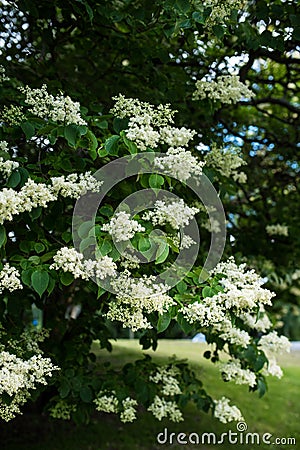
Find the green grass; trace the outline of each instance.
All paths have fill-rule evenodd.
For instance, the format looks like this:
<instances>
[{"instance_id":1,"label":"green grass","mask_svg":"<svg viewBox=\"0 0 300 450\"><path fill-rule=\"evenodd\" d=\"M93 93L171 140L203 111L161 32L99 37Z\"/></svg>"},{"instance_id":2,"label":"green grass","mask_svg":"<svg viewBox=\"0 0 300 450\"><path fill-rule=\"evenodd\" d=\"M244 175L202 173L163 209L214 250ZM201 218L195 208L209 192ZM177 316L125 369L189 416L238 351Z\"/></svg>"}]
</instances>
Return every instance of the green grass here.
<instances>
[{"instance_id":1,"label":"green grass","mask_svg":"<svg viewBox=\"0 0 300 450\"><path fill-rule=\"evenodd\" d=\"M100 360L110 360L116 367L141 357L143 353L148 353L157 361L164 361L175 353L178 358L187 358L202 380L208 393L216 399L224 395L232 399L232 403L236 405L242 410L249 432L262 434L269 433L276 437L295 437L298 445L268 445L263 443L259 446L251 444L195 445L157 444L156 437L166 426L169 433L195 433L213 432L218 435L229 430L236 431L236 423L224 425L210 416L200 412L192 405L188 406L184 412L185 422L174 424L167 421L158 422L148 413L141 414L138 421L127 425L122 424L116 416L97 413L88 426L75 426L69 423L32 416L30 424L27 417L19 417L14 426L11 422L5 433L4 439L0 437L0 448L4 450L118 450L200 449L205 450L224 448L244 449L300 449L299 425L300 421L300 353L293 353L280 360L285 376L280 380L269 377L269 391L261 400L256 393L248 393L247 387L222 382L215 366L202 357L207 345L188 341L161 340L157 351L141 351L137 341L121 340L113 344L114 349L112 355L103 350L96 350ZM0 433L5 428L1 426ZM10 435L6 432L10 428Z\"/></svg>"}]
</instances>

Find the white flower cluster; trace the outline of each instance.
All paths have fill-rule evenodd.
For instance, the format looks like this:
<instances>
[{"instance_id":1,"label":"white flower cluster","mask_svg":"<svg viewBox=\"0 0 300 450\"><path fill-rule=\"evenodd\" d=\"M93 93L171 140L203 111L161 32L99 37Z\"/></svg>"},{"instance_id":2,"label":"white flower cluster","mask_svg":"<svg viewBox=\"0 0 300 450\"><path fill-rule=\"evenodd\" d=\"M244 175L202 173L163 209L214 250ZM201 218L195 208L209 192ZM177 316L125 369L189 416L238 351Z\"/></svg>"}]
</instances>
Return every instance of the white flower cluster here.
<instances>
[{"instance_id":1,"label":"white flower cluster","mask_svg":"<svg viewBox=\"0 0 300 450\"><path fill-rule=\"evenodd\" d=\"M8 152L9 148L8 150L8 145L7 141L0 141L0 150L6 152Z\"/></svg>"},{"instance_id":2,"label":"white flower cluster","mask_svg":"<svg viewBox=\"0 0 300 450\"><path fill-rule=\"evenodd\" d=\"M98 395L94 402L96 405L96 410L101 411L108 413L118 413L118 407L119 403L117 398L115 395L115 390L110 393L101 391Z\"/></svg>"},{"instance_id":3,"label":"white flower cluster","mask_svg":"<svg viewBox=\"0 0 300 450\"><path fill-rule=\"evenodd\" d=\"M101 411L108 413L120 413L120 420L124 423L129 422L133 422L136 418L136 409L133 407L137 406L137 401L129 397L125 398L122 402L122 407L120 411L119 402L115 394L115 391L111 391L110 393L106 391L101 391L98 395L94 402L96 405L96 410Z\"/></svg>"},{"instance_id":4,"label":"white flower cluster","mask_svg":"<svg viewBox=\"0 0 300 450\"><path fill-rule=\"evenodd\" d=\"M132 398L128 397L122 401L122 404L123 410L120 414L120 419L123 423L132 422L136 419L136 410L133 406L137 406L137 401L134 399L130 399Z\"/></svg>"},{"instance_id":5,"label":"white flower cluster","mask_svg":"<svg viewBox=\"0 0 300 450\"><path fill-rule=\"evenodd\" d=\"M18 270L6 263L3 268L0 272L0 293L2 293L4 289L8 289L11 292L18 289L22 289L23 287L20 281L20 274Z\"/></svg>"},{"instance_id":6,"label":"white flower cluster","mask_svg":"<svg viewBox=\"0 0 300 450\"><path fill-rule=\"evenodd\" d=\"M149 380L153 382L161 385L161 393L166 396L171 396L176 395L182 393L178 379L176 377L180 374L180 370L175 366L170 366L166 365L157 368L157 370L154 374L150 375Z\"/></svg>"},{"instance_id":7,"label":"white flower cluster","mask_svg":"<svg viewBox=\"0 0 300 450\"><path fill-rule=\"evenodd\" d=\"M220 363L219 370L222 374L223 379L226 381L234 381L235 383L240 385L245 384L251 386L249 387L254 387L256 384L256 378L255 373L248 369L242 369L240 361L236 359L233 359L226 363Z\"/></svg>"},{"instance_id":8,"label":"white flower cluster","mask_svg":"<svg viewBox=\"0 0 300 450\"><path fill-rule=\"evenodd\" d=\"M0 222L1 224L6 220L12 220L14 216L26 211L29 212L34 208L39 207L47 207L49 202L57 200L58 195L74 198L78 198L89 190L94 192L98 192L102 184L93 177L90 172L83 174L72 174L66 177L55 177L51 179L52 186L41 183L37 183L33 180L29 178L25 185L18 192L11 188L4 188L0 193Z\"/></svg>"},{"instance_id":9,"label":"white flower cluster","mask_svg":"<svg viewBox=\"0 0 300 450\"><path fill-rule=\"evenodd\" d=\"M276 362L275 358L270 358L268 361L268 362L264 368L263 367L262 373L263 375L268 376L270 375L278 378L282 378L283 374L283 372L281 368Z\"/></svg>"},{"instance_id":10,"label":"white flower cluster","mask_svg":"<svg viewBox=\"0 0 300 450\"><path fill-rule=\"evenodd\" d=\"M197 133L195 130L191 130L184 127L178 128L176 128L168 126L169 127L164 127L160 129L160 138L161 142L171 146L174 147L184 147L188 145L188 144L193 138Z\"/></svg>"},{"instance_id":11,"label":"white flower cluster","mask_svg":"<svg viewBox=\"0 0 300 450\"><path fill-rule=\"evenodd\" d=\"M115 103L114 107L110 111L110 113L118 117L123 118L130 117L147 116L151 117L151 122L156 126L166 126L170 123L173 123L173 117L176 111L172 111L169 104L163 105L162 104L157 107L146 102L142 102L137 99L127 98L121 94L117 96L113 97Z\"/></svg>"},{"instance_id":12,"label":"white flower cluster","mask_svg":"<svg viewBox=\"0 0 300 450\"><path fill-rule=\"evenodd\" d=\"M246 331L241 329L234 326L233 325L230 319L225 317L222 322L220 322L214 325L214 330L218 332L220 338L234 345L238 345L245 348L249 345L251 341L251 337Z\"/></svg>"},{"instance_id":13,"label":"white flower cluster","mask_svg":"<svg viewBox=\"0 0 300 450\"><path fill-rule=\"evenodd\" d=\"M251 98L255 96L254 92L249 89L246 84L240 82L239 76L235 75L223 75L218 77L217 81L198 80L196 83L196 89L193 95L193 100L200 100L208 98L214 101L219 101L224 104L233 104L238 102L243 98Z\"/></svg>"},{"instance_id":14,"label":"white flower cluster","mask_svg":"<svg viewBox=\"0 0 300 450\"><path fill-rule=\"evenodd\" d=\"M156 395L152 404L148 407L148 411L152 413L154 417L160 421L165 417L169 417L170 420L174 422L179 422L183 420L183 417L181 412L178 408L177 404L173 401L167 401L163 398L161 398L157 395Z\"/></svg>"},{"instance_id":15,"label":"white flower cluster","mask_svg":"<svg viewBox=\"0 0 300 450\"><path fill-rule=\"evenodd\" d=\"M244 2L240 0L227 0L220 2L220 0L207 0L205 3L206 6L210 6L212 9L210 15L206 21L205 26L210 29L214 25L219 25L229 20L231 14L234 9L239 9L243 6Z\"/></svg>"},{"instance_id":16,"label":"white flower cluster","mask_svg":"<svg viewBox=\"0 0 300 450\"><path fill-rule=\"evenodd\" d=\"M16 215L26 211L30 211L34 208L39 206L46 207L48 202L56 200L56 198L48 187L42 183L36 183L31 179L30 178L18 193L16 190L9 188L4 188L0 193L0 223L2 223L6 220L12 220L14 215Z\"/></svg>"},{"instance_id":17,"label":"white flower cluster","mask_svg":"<svg viewBox=\"0 0 300 450\"><path fill-rule=\"evenodd\" d=\"M244 419L242 415L240 410L235 406L231 406L229 405L230 399L227 398L223 396L220 400L214 400L215 406L214 412L214 416L221 422L223 423L227 423L233 421L244 421Z\"/></svg>"},{"instance_id":18,"label":"white flower cluster","mask_svg":"<svg viewBox=\"0 0 300 450\"><path fill-rule=\"evenodd\" d=\"M196 176L202 174L202 169L205 164L205 162L200 161L195 157L188 151L181 147L173 148L175 147L170 147L164 157L155 157L154 163L157 167L177 179L185 183L192 175Z\"/></svg>"},{"instance_id":19,"label":"white flower cluster","mask_svg":"<svg viewBox=\"0 0 300 450\"><path fill-rule=\"evenodd\" d=\"M89 171L83 174L78 174L74 173L67 176L53 177L51 178L51 182L53 187L53 191L55 195L61 195L64 197L68 197L77 199L82 195L89 191L94 192L99 192L103 183L102 181L98 181Z\"/></svg>"},{"instance_id":20,"label":"white flower cluster","mask_svg":"<svg viewBox=\"0 0 300 450\"><path fill-rule=\"evenodd\" d=\"M51 417L58 419L66 420L70 420L71 418L71 413L75 412L77 409L77 405L68 403L65 399L59 399L56 404L52 407L51 407L49 411Z\"/></svg>"},{"instance_id":21,"label":"white flower cluster","mask_svg":"<svg viewBox=\"0 0 300 450\"><path fill-rule=\"evenodd\" d=\"M277 225L267 225L266 228L266 232L271 236L275 235L284 236L288 237L288 226L279 224L275 224Z\"/></svg>"},{"instance_id":22,"label":"white flower cluster","mask_svg":"<svg viewBox=\"0 0 300 450\"><path fill-rule=\"evenodd\" d=\"M264 352L264 353L269 354L275 354L279 353L290 352L290 347L291 345L287 337L283 336L278 336L277 331L273 331L269 333L265 335L264 335L260 338L259 345Z\"/></svg>"},{"instance_id":23,"label":"white flower cluster","mask_svg":"<svg viewBox=\"0 0 300 450\"><path fill-rule=\"evenodd\" d=\"M59 368L53 365L49 358L43 358L40 354L32 356L29 360L24 360L17 356L3 350L0 354L0 377L1 381L0 390L0 395L7 394L11 397L11 401L8 405L0 400L0 417L6 421L8 421L15 417L16 415L21 413L20 406L24 404L30 396L30 390L35 389L37 384L47 384L46 377L51 377L53 371L59 370Z\"/></svg>"},{"instance_id":24,"label":"white flower cluster","mask_svg":"<svg viewBox=\"0 0 300 450\"><path fill-rule=\"evenodd\" d=\"M174 300L169 296L164 293L169 289L166 285L156 284L154 276L144 276L140 278L133 278L129 271L125 270L121 275L110 283L117 294L116 299L109 304L109 309L106 317L112 321L116 320L122 322L124 328L128 327L135 331L141 329L152 328L152 326L143 313L159 312L160 315L169 309L169 307L175 304Z\"/></svg>"},{"instance_id":25,"label":"white flower cluster","mask_svg":"<svg viewBox=\"0 0 300 450\"><path fill-rule=\"evenodd\" d=\"M257 317L257 313L253 314L246 312L242 312L239 316L248 327L252 329L256 330L260 332L264 332L271 328L272 324L269 318L265 312L264 308L261 304L259 313L259 317Z\"/></svg>"},{"instance_id":26,"label":"white flower cluster","mask_svg":"<svg viewBox=\"0 0 300 450\"><path fill-rule=\"evenodd\" d=\"M158 200L155 202L153 211L149 211L144 214L143 217L144 220L150 220L153 225L164 225L167 223L169 223L173 229L177 230L181 227L188 225L195 215L199 212L198 208L188 206L184 203L183 199L179 199L168 203L166 201Z\"/></svg>"},{"instance_id":27,"label":"white flower cluster","mask_svg":"<svg viewBox=\"0 0 300 450\"><path fill-rule=\"evenodd\" d=\"M109 276L115 276L117 266L110 257L106 256L101 258L96 261L88 259L85 260L83 255L72 248L62 247L53 257L54 262L49 268L58 270L61 269L65 272L69 272L73 274L74 278L81 278L85 280L92 276L94 276L99 279L103 279Z\"/></svg>"},{"instance_id":28,"label":"white flower cluster","mask_svg":"<svg viewBox=\"0 0 300 450\"><path fill-rule=\"evenodd\" d=\"M231 256L227 262L218 264L212 273L225 275L220 281L223 289L213 296L202 299L182 308L181 311L190 323L199 322L201 327L205 327L212 326L214 330L219 333L219 337L231 343L247 347L251 340L250 335L245 331L233 326L229 311L231 311L239 317L244 313L249 313L264 304L271 304L271 298L275 295L267 289L261 287L262 281L254 270L246 270L246 265L242 264L238 267ZM263 323L267 326L267 321Z\"/></svg>"},{"instance_id":29,"label":"white flower cluster","mask_svg":"<svg viewBox=\"0 0 300 450\"><path fill-rule=\"evenodd\" d=\"M4 67L1 64L0 66L0 83L3 83L4 81L8 81L10 80L8 76L7 78L5 71L6 72Z\"/></svg>"},{"instance_id":30,"label":"white flower cluster","mask_svg":"<svg viewBox=\"0 0 300 450\"><path fill-rule=\"evenodd\" d=\"M126 137L136 143L140 150L146 150L147 147L156 148L160 142L173 147L186 146L196 133L195 131L183 127L179 129L169 125L173 122L173 116L175 112L170 109L170 105L160 105L157 107L145 102L140 102L138 99L126 98L121 94L113 99L116 105L109 111L118 117L122 118L129 117L128 127L126 131Z\"/></svg>"},{"instance_id":31,"label":"white flower cluster","mask_svg":"<svg viewBox=\"0 0 300 450\"><path fill-rule=\"evenodd\" d=\"M247 181L247 176L242 172L238 172L237 169L246 163L239 155L235 149L219 149L216 145L212 145L210 150L205 156L205 162L208 166L212 167L218 171L222 175L226 177L230 177L232 176L235 181L242 183Z\"/></svg>"},{"instance_id":32,"label":"white flower cluster","mask_svg":"<svg viewBox=\"0 0 300 450\"><path fill-rule=\"evenodd\" d=\"M25 103L31 107L29 110L32 114L40 118L57 122L61 122L65 125L73 124L80 125L86 125L86 122L82 118L80 114L80 104L71 100L69 96L64 97L62 94L55 96L48 93L45 83L40 89L32 89L28 86L19 88L21 92L26 94Z\"/></svg>"},{"instance_id":33,"label":"white flower cluster","mask_svg":"<svg viewBox=\"0 0 300 450\"><path fill-rule=\"evenodd\" d=\"M284 336L278 336L277 331L273 331L261 337L258 344L260 349L264 352L268 359L268 361L265 365L262 372L266 376L270 375L278 378L282 377L283 373L280 367L277 363L276 359L276 355L281 353L290 352L290 347L291 345L288 339Z\"/></svg>"},{"instance_id":34,"label":"white flower cluster","mask_svg":"<svg viewBox=\"0 0 300 450\"><path fill-rule=\"evenodd\" d=\"M23 111L22 107L21 107L14 105L10 105L9 107L5 106L3 108L0 114L0 116L1 120L12 126L17 126L21 124L26 118L26 117Z\"/></svg>"},{"instance_id":35,"label":"white flower cluster","mask_svg":"<svg viewBox=\"0 0 300 450\"><path fill-rule=\"evenodd\" d=\"M1 156L0 159L0 172L4 173L7 176L5 177L9 177L14 170L19 167L19 163L15 161L9 160L4 160Z\"/></svg>"},{"instance_id":36,"label":"white flower cluster","mask_svg":"<svg viewBox=\"0 0 300 450\"><path fill-rule=\"evenodd\" d=\"M103 231L107 231L113 238L117 242L125 241L129 240L133 237L136 232L142 232L146 229L142 226L135 220L130 219L130 214L123 211L120 211L115 214L108 223L103 225L102 228Z\"/></svg>"},{"instance_id":37,"label":"white flower cluster","mask_svg":"<svg viewBox=\"0 0 300 450\"><path fill-rule=\"evenodd\" d=\"M190 248L191 246L196 244L196 243L190 236L185 234L182 236L181 237L179 232L177 236L168 235L169 239L171 239L174 245L181 250Z\"/></svg>"}]
</instances>

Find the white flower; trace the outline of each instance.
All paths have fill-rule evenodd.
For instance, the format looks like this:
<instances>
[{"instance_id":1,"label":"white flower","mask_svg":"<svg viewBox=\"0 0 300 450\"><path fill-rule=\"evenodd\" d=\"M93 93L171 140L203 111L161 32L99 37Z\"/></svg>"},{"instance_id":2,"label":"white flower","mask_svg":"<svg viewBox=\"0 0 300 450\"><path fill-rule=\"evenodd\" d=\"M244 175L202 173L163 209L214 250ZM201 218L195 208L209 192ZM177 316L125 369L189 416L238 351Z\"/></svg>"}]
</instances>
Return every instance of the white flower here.
<instances>
[{"instance_id":1,"label":"white flower","mask_svg":"<svg viewBox=\"0 0 300 450\"><path fill-rule=\"evenodd\" d=\"M254 96L254 93L244 83L240 82L239 76L235 75L223 75L218 77L217 81L198 80L196 83L196 89L193 95L193 100L200 100L205 98L209 98L214 101L219 101L224 104L229 104L236 103L243 98L250 98Z\"/></svg>"},{"instance_id":2,"label":"white flower","mask_svg":"<svg viewBox=\"0 0 300 450\"><path fill-rule=\"evenodd\" d=\"M142 118L130 118L128 128L126 131L126 137L130 140L136 143L136 144L140 150L146 150L147 147L156 148L158 144L160 137L159 133L148 123L143 123L146 121Z\"/></svg>"},{"instance_id":3,"label":"white flower","mask_svg":"<svg viewBox=\"0 0 300 450\"><path fill-rule=\"evenodd\" d=\"M155 157L154 164L160 169L183 182L185 182L193 175L202 175L202 169L206 162L202 162L192 155L190 151L187 151L181 147L176 148L170 147L167 152L165 157Z\"/></svg>"},{"instance_id":4,"label":"white flower","mask_svg":"<svg viewBox=\"0 0 300 450\"><path fill-rule=\"evenodd\" d=\"M213 144L209 152L205 156L205 161L207 165L214 168L222 175L226 177L230 177L232 176L235 181L244 182L246 175L242 172L239 173L236 169L237 169L241 166L247 164L241 157L238 152L235 148L225 149L219 148Z\"/></svg>"},{"instance_id":5,"label":"white flower","mask_svg":"<svg viewBox=\"0 0 300 450\"><path fill-rule=\"evenodd\" d=\"M269 375L276 377L280 379L283 375L282 369L281 368L276 362L275 358L272 358L271 356L262 371L262 374L266 376L270 376Z\"/></svg>"},{"instance_id":6,"label":"white flower","mask_svg":"<svg viewBox=\"0 0 300 450\"><path fill-rule=\"evenodd\" d=\"M260 310L260 316L258 319L257 314L252 314L248 312L245 312L241 313L239 317L243 320L243 321L249 328L254 329L260 332L264 332L271 328L272 324L269 318L265 312L264 313L264 309L261 305Z\"/></svg>"},{"instance_id":7,"label":"white flower","mask_svg":"<svg viewBox=\"0 0 300 450\"><path fill-rule=\"evenodd\" d=\"M240 410L235 406L230 406L229 404L230 400L227 398L223 396L220 400L214 400L215 406L214 412L214 416L218 419L223 423L227 423L233 421L244 421L244 419L242 415Z\"/></svg>"},{"instance_id":8,"label":"white flower","mask_svg":"<svg viewBox=\"0 0 300 450\"><path fill-rule=\"evenodd\" d=\"M102 181L98 181L89 171L83 174L78 174L74 173L69 175L66 177L62 176L58 177L52 177L51 181L55 195L59 194L64 197L77 198L83 195L88 191L95 192L99 192L103 183Z\"/></svg>"},{"instance_id":9,"label":"white flower","mask_svg":"<svg viewBox=\"0 0 300 450\"><path fill-rule=\"evenodd\" d=\"M107 317L111 320L117 320L123 323L123 327L129 327L133 332L142 329L153 328L145 316L146 313L157 312L162 315L169 307L175 304L174 300L169 296L165 292L169 289L167 285L155 284L155 276L137 278L133 278L126 269L120 276L110 283L116 294L116 300L110 302Z\"/></svg>"},{"instance_id":10,"label":"white flower","mask_svg":"<svg viewBox=\"0 0 300 450\"><path fill-rule=\"evenodd\" d=\"M153 416L159 420L161 421L164 417L169 417L170 420L174 422L179 422L183 420L183 416L176 403L171 401L167 401L163 398L161 398L157 395L156 395L152 404L149 406L148 411L152 412Z\"/></svg>"},{"instance_id":11,"label":"white flower","mask_svg":"<svg viewBox=\"0 0 300 450\"><path fill-rule=\"evenodd\" d=\"M290 347L291 345L288 339L284 336L278 336L277 331L273 331L261 337L258 344L261 349L267 354L271 353L272 355L278 353L290 352Z\"/></svg>"},{"instance_id":12,"label":"white flower","mask_svg":"<svg viewBox=\"0 0 300 450\"><path fill-rule=\"evenodd\" d=\"M124 423L129 422L133 422L136 418L136 411L134 407L135 406L137 405L137 401L128 397L126 399L122 401L123 410L120 415L120 420Z\"/></svg>"},{"instance_id":13,"label":"white flower","mask_svg":"<svg viewBox=\"0 0 300 450\"><path fill-rule=\"evenodd\" d=\"M219 25L229 20L231 14L234 9L239 9L245 5L245 1L237 0L227 0L220 2L220 0L205 0L205 6L210 6L212 9L210 15L205 23L205 27L210 30L214 25Z\"/></svg>"},{"instance_id":14,"label":"white flower","mask_svg":"<svg viewBox=\"0 0 300 450\"><path fill-rule=\"evenodd\" d=\"M157 370L154 374L150 375L149 380L153 382L158 384L158 383L162 385L161 389L161 393L166 396L170 396L177 395L182 393L179 383L176 377L181 373L178 368L174 366L162 366L157 368Z\"/></svg>"},{"instance_id":15,"label":"white flower","mask_svg":"<svg viewBox=\"0 0 300 450\"><path fill-rule=\"evenodd\" d=\"M86 125L86 122L81 118L80 111L80 104L77 102L73 102L69 96L64 97L61 93L55 97L48 93L45 83L40 89L32 89L28 86L19 88L21 92L26 94L25 103L31 107L29 110L32 114L43 119L50 120L57 122L61 122L65 125L73 124L78 125Z\"/></svg>"},{"instance_id":16,"label":"white flower","mask_svg":"<svg viewBox=\"0 0 300 450\"><path fill-rule=\"evenodd\" d=\"M187 206L182 199L180 199L167 203L161 200L157 200L154 205L154 210L148 212L143 215L143 220L149 220L155 225L164 225L168 222L175 230L188 225L195 215L195 214L199 212L198 208L192 207Z\"/></svg>"},{"instance_id":17,"label":"white flower","mask_svg":"<svg viewBox=\"0 0 300 450\"><path fill-rule=\"evenodd\" d=\"M155 126L165 126L173 122L173 117L176 111L172 111L169 104L164 105L160 105L157 107L146 102L142 102L137 99L127 98L121 94L117 96L112 98L115 102L114 107L109 111L118 117L122 118L129 117L141 117L143 121L149 123L148 119Z\"/></svg>"},{"instance_id":18,"label":"white flower","mask_svg":"<svg viewBox=\"0 0 300 450\"><path fill-rule=\"evenodd\" d=\"M58 270L61 269L65 272L69 272L73 274L74 278L81 278L86 280L90 277L94 276L99 279L103 279L109 276L115 276L116 272L116 265L110 257L106 256L94 261L89 259L85 260L83 254L79 253L73 248L62 247L53 257L54 262L49 268Z\"/></svg>"},{"instance_id":19,"label":"white flower","mask_svg":"<svg viewBox=\"0 0 300 450\"><path fill-rule=\"evenodd\" d=\"M8 152L9 148L8 150L8 145L7 141L0 141L0 150L3 151Z\"/></svg>"},{"instance_id":20,"label":"white flower","mask_svg":"<svg viewBox=\"0 0 300 450\"><path fill-rule=\"evenodd\" d=\"M0 114L1 120L2 120L12 126L17 126L21 124L26 118L26 117L23 111L22 107L20 107L15 105L11 105L8 107L9 106L4 106Z\"/></svg>"},{"instance_id":21,"label":"white flower","mask_svg":"<svg viewBox=\"0 0 300 450\"><path fill-rule=\"evenodd\" d=\"M4 160L1 156L0 159L0 172L4 173L8 178L13 171L14 170L19 167L19 163L15 161L8 160Z\"/></svg>"},{"instance_id":22,"label":"white flower","mask_svg":"<svg viewBox=\"0 0 300 450\"><path fill-rule=\"evenodd\" d=\"M279 224L275 224L277 225L267 225L266 227L266 231L270 236L277 235L284 236L288 236L288 226Z\"/></svg>"},{"instance_id":23,"label":"white flower","mask_svg":"<svg viewBox=\"0 0 300 450\"><path fill-rule=\"evenodd\" d=\"M116 242L126 241L132 238L136 232L142 232L146 230L135 220L130 219L130 214L123 211L116 213L112 218L109 223L102 226L102 230L107 232L114 238Z\"/></svg>"},{"instance_id":24,"label":"white flower","mask_svg":"<svg viewBox=\"0 0 300 450\"><path fill-rule=\"evenodd\" d=\"M98 395L94 402L96 405L96 410L101 411L108 413L118 413L118 401L113 390L111 394L101 391Z\"/></svg>"},{"instance_id":25,"label":"white flower","mask_svg":"<svg viewBox=\"0 0 300 450\"><path fill-rule=\"evenodd\" d=\"M4 289L8 289L11 292L18 289L22 289L23 287L20 281L20 274L18 270L6 263L3 268L0 272L0 293L2 293Z\"/></svg>"},{"instance_id":26,"label":"white flower","mask_svg":"<svg viewBox=\"0 0 300 450\"><path fill-rule=\"evenodd\" d=\"M183 146L183 147L187 146L189 142L197 133L195 130L191 130L184 127L178 128L167 126L169 127L162 127L160 130L160 138L161 142L165 143L172 147L179 147Z\"/></svg>"},{"instance_id":27,"label":"white flower","mask_svg":"<svg viewBox=\"0 0 300 450\"><path fill-rule=\"evenodd\" d=\"M228 362L220 364L219 370L222 374L224 381L233 381L237 384L245 384L251 386L249 387L254 387L256 384L256 378L255 373L248 369L242 369L240 361L236 359L234 359Z\"/></svg>"},{"instance_id":28,"label":"white flower","mask_svg":"<svg viewBox=\"0 0 300 450\"><path fill-rule=\"evenodd\" d=\"M17 356L3 350L0 354L0 378L1 382L0 387L0 395L5 393L12 397L12 401L9 405L0 404L0 417L7 421L15 417L15 415L21 413L20 406L25 403L30 396L30 390L35 389L37 384L47 384L46 377L51 377L53 371L59 370L59 368L53 365L49 358L43 358L41 354L35 355L28 360L24 360Z\"/></svg>"}]
</instances>

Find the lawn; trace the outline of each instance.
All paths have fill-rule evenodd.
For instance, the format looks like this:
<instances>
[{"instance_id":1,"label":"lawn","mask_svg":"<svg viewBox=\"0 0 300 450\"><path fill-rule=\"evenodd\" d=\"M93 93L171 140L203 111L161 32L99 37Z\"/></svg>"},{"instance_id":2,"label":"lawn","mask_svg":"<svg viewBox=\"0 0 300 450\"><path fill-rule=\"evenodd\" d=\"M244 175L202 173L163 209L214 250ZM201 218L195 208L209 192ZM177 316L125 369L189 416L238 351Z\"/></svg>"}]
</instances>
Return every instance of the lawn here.
<instances>
[{"instance_id":1,"label":"lawn","mask_svg":"<svg viewBox=\"0 0 300 450\"><path fill-rule=\"evenodd\" d=\"M216 433L218 438L226 431L236 432L236 423L224 425L208 415L199 412L191 404L184 412L185 422L174 424L167 421L159 422L148 413L142 414L137 422L126 425L122 424L116 416L102 414L96 415L88 426L75 426L71 423L51 420L38 417L25 418L19 417L15 424L11 423L2 436L0 448L4 450L125 450L189 449L226 449L230 448L241 449L300 449L299 423L300 419L300 352L295 352L279 360L284 370L284 378L280 380L269 378L269 392L260 400L257 394L249 394L246 387L222 382L215 366L202 357L207 345L188 341L161 340L157 351L144 351L160 361L165 360L175 353L178 358L187 358L202 379L208 392L216 399L226 394L242 411L250 433L271 434L270 442L274 442L275 438L296 438L297 445L278 444L234 444L227 443L216 445L211 444L200 445L192 444L180 445L174 440L179 433L197 433L200 437L202 433ZM136 340L121 340L113 344L114 349L111 356L105 350L99 351L95 343L95 349L100 360L112 360L115 366L139 358L143 354ZM168 442L170 442L170 433L176 433L172 444L159 445L156 436L166 428L168 429ZM4 433L6 427L0 426L0 432ZM246 434L238 433L239 439Z\"/></svg>"}]
</instances>

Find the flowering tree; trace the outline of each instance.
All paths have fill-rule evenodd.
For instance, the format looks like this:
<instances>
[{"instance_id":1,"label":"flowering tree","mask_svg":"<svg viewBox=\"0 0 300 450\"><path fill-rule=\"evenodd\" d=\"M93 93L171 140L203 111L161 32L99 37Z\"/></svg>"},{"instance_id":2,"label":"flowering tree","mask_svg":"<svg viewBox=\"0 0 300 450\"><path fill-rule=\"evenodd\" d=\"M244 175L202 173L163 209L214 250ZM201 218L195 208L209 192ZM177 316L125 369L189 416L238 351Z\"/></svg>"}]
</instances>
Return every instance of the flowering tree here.
<instances>
[{"instance_id":1,"label":"flowering tree","mask_svg":"<svg viewBox=\"0 0 300 450\"><path fill-rule=\"evenodd\" d=\"M86 421L95 409L118 414L123 422L131 422L137 417L137 406L141 405L158 419L183 420L182 409L190 399L203 411L210 411L223 422L242 419L242 413L225 398L212 399L186 363L174 360L160 367L148 357L118 370L102 367L100 373L90 344L97 339L102 347L111 350L112 322L137 332L142 348L156 348L159 335L177 324L184 333L202 331L214 350L204 355L218 366L223 380L247 385L262 396L266 389L266 375L283 376L275 357L276 352L289 349L287 337L277 335L275 321L268 314L274 294L263 286L261 276L244 263L227 256L206 271L207 245L212 234L219 249L225 227L217 198L216 203L199 201L192 180L203 190L210 178L224 199L237 254L244 242L233 227L243 229L242 212L252 220L250 207L237 209L248 192L246 160L235 135L246 142L254 131L251 113L244 129L240 117L247 107L250 111L261 102L245 80L255 59L243 60L237 76L221 56L220 41L226 49L234 45L236 35L260 57L254 38L264 39L267 47L284 45L284 41L263 28L263 6L258 2L257 10L235 1L220 2L157 2L147 8L134 2L98 2L93 7L84 1L49 6L48 2L20 2L19 9L14 6L15 25L23 25L3 35L19 55L0 75L4 104L1 113L0 199L1 288L1 380L0 414L2 419L11 421L30 397L37 399L44 391L45 407L52 417ZM103 77L98 102L89 82L99 68L99 61L89 61L86 45L90 45L89 22L108 39L113 57L100 59L113 84ZM126 40L130 33L132 43L150 53L149 39L155 42L152 65L146 65L137 83L131 79L141 63L139 51L130 49ZM122 177L109 193L105 191L108 180L115 178L115 171L105 171L106 166L132 160L137 166L137 172L122 172ZM76 70L71 72L75 83L68 89L69 76L63 68L74 65L70 39L76 44ZM287 234L286 225L270 222L265 226L268 234ZM141 190L147 190L147 201L140 197L137 210L122 199L130 199ZM196 234L189 231L196 222L205 239L200 247ZM298 39L297 26L287 31L281 22L276 29ZM168 67L173 67L174 80L165 95ZM93 214L89 210L93 198L101 198L101 207ZM202 68L193 69L203 53L208 61ZM196 246L197 252L191 268L185 265ZM137 99L142 95L149 99L154 93L156 105ZM281 6L275 2L268 7L274 16ZM110 100L119 90L133 94L135 98L119 95ZM25 85L16 74L21 66L24 74ZM75 205L84 205L79 221ZM179 111L178 118L167 102L171 101ZM116 60L121 64L117 71L109 65ZM292 8L286 21L295 22ZM81 49L78 43L84 34L87 39ZM225 350L229 356L224 362L220 353ZM181 264L175 264L181 254L186 254ZM47 80L47 84L40 84L39 73ZM77 83L84 71L85 84ZM163 38L167 50L157 44ZM77 95L85 107L73 100ZM272 143L265 142L268 152ZM156 69L158 75L149 81ZM63 88L71 97L58 90Z\"/></svg>"}]
</instances>

